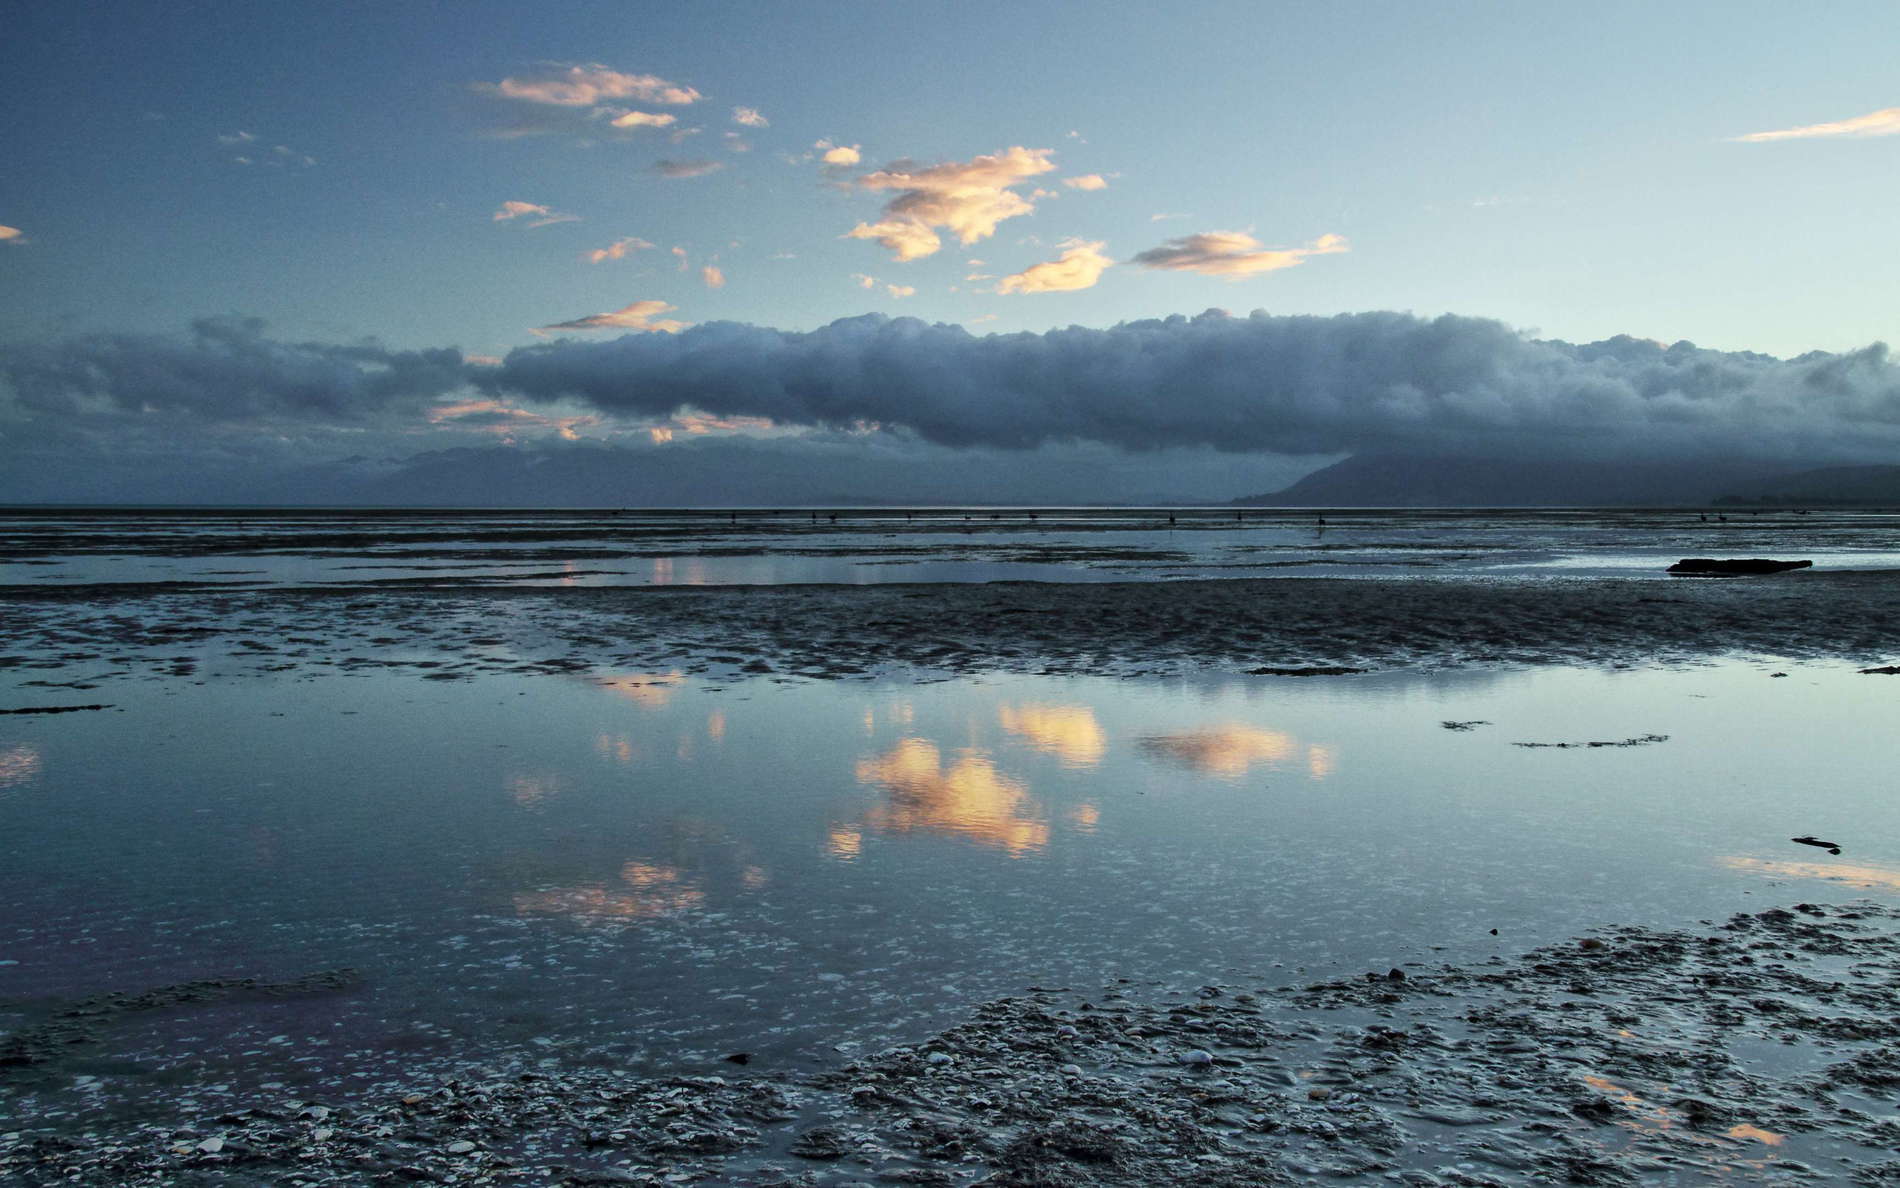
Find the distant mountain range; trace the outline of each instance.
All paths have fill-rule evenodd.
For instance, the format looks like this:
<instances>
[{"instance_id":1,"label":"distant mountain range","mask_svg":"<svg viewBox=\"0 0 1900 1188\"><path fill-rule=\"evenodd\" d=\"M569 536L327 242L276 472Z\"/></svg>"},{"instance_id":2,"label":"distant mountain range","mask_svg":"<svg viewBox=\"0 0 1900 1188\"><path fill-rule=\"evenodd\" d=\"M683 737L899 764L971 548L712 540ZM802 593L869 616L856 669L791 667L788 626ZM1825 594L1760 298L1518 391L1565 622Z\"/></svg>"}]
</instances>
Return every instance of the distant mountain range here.
<instances>
[{"instance_id":1,"label":"distant mountain range","mask_svg":"<svg viewBox=\"0 0 1900 1188\"><path fill-rule=\"evenodd\" d=\"M1320 470L1279 491L1235 499L1234 505L1296 507L1489 507L1776 505L1900 506L1900 466L1860 466L1811 469L1766 466L1758 462L1688 460L1678 463L1585 462L1547 459L1450 458L1383 454L1355 456Z\"/></svg>"}]
</instances>

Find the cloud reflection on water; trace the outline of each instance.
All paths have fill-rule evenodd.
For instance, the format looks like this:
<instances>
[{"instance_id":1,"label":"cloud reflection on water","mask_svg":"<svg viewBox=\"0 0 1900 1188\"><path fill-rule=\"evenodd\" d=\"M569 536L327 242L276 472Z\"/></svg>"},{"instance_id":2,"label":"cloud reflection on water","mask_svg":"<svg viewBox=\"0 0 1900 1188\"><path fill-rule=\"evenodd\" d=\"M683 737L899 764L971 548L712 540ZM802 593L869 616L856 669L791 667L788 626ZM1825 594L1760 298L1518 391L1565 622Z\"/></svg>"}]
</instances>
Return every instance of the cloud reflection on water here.
<instances>
[{"instance_id":1,"label":"cloud reflection on water","mask_svg":"<svg viewBox=\"0 0 1900 1188\"><path fill-rule=\"evenodd\" d=\"M889 795L886 803L869 808L859 826L832 830L830 848L834 854L855 853L862 840L848 837L853 830L883 833L931 832L953 835L1000 848L1017 857L1045 849L1051 836L1048 822L1033 815L1027 785L1000 773L987 755L968 749L946 768L939 747L923 738L907 737L883 754L859 760L855 774L859 783L881 787Z\"/></svg>"},{"instance_id":2,"label":"cloud reflection on water","mask_svg":"<svg viewBox=\"0 0 1900 1188\"><path fill-rule=\"evenodd\" d=\"M0 789L12 788L30 783L40 775L43 764L40 750L35 744L23 743L0 750Z\"/></svg>"},{"instance_id":3,"label":"cloud reflection on water","mask_svg":"<svg viewBox=\"0 0 1900 1188\"><path fill-rule=\"evenodd\" d=\"M1735 855L1719 857L1717 863L1737 872L1785 878L1821 879L1843 883L1858 888L1900 891L1900 870L1874 865L1838 862L1775 860Z\"/></svg>"},{"instance_id":4,"label":"cloud reflection on water","mask_svg":"<svg viewBox=\"0 0 1900 1188\"><path fill-rule=\"evenodd\" d=\"M1331 748L1304 743L1284 732L1236 724L1229 724L1188 731L1144 737L1137 741L1144 751L1212 776L1231 780L1246 776L1255 766L1279 767L1302 761L1310 778L1321 781L1331 775L1336 764Z\"/></svg>"},{"instance_id":5,"label":"cloud reflection on water","mask_svg":"<svg viewBox=\"0 0 1900 1188\"><path fill-rule=\"evenodd\" d=\"M1107 749L1107 736L1092 710L1085 706L1031 703L1018 706L998 705L999 722L1005 731L1022 737L1037 749L1054 755L1067 767L1093 767L1099 764Z\"/></svg>"}]
</instances>

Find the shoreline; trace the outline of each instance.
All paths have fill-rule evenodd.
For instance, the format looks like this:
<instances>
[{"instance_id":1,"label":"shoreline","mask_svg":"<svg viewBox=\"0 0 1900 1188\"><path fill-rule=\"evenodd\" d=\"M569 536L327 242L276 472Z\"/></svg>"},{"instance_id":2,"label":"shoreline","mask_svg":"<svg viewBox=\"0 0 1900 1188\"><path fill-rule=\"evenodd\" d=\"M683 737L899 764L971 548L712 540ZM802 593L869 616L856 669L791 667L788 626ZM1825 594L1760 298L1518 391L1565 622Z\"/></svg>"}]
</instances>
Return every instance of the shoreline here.
<instances>
[{"instance_id":1,"label":"shoreline","mask_svg":"<svg viewBox=\"0 0 1900 1188\"><path fill-rule=\"evenodd\" d=\"M20 673L26 686L87 690L123 679L403 670L438 681L507 673L678 672L719 677L823 679L1012 673L1170 676L1211 671L1240 675L1299 675L1307 670L1377 671L1558 664L1597 666L1673 665L1736 657L1890 663L1900 646L1900 573L1875 571L1714 580L1581 579L1296 578L1069 584L1002 582L962 585L827 585L529 589L343 587L224 590L1 588L0 667Z\"/></svg>"},{"instance_id":2,"label":"shoreline","mask_svg":"<svg viewBox=\"0 0 1900 1188\"><path fill-rule=\"evenodd\" d=\"M534 1052L505 1067L419 1067L411 1081L350 1097L230 1101L174 1121L27 1130L17 1118L0 1138L0 1170L18 1184L174 1185L423 1183L839 1185L857 1183L1132 1186L1174 1181L1211 1187L1373 1177L1414 1185L1633 1184L1664 1174L1740 1182L1893 1182L1900 1121L1874 1116L1900 1096L1900 910L1863 901L1829 908L1805 902L1677 931L1626 926L1465 967L1423 963L1307 985L1140 985L1113 979L1095 988L1034 986L978 1006L947 1030L813 1073L754 1068L737 1052L717 1074L700 1068L654 1078L555 1063Z\"/></svg>"}]
</instances>

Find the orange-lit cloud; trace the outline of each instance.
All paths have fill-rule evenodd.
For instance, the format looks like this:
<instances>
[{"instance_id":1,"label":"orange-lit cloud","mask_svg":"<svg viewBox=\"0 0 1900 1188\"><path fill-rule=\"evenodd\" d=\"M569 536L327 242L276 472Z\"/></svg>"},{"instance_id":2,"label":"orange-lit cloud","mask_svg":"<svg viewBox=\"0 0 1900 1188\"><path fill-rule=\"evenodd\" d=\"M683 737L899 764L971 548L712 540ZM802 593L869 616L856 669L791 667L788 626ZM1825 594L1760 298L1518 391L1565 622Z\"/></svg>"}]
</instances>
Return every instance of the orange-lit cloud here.
<instances>
[{"instance_id":1,"label":"orange-lit cloud","mask_svg":"<svg viewBox=\"0 0 1900 1188\"><path fill-rule=\"evenodd\" d=\"M895 284L882 284L892 297L899 298L914 296L916 291L915 287ZM851 277L862 289L871 290L877 288L882 283L878 278L863 274L854 273Z\"/></svg>"},{"instance_id":2,"label":"orange-lit cloud","mask_svg":"<svg viewBox=\"0 0 1900 1188\"><path fill-rule=\"evenodd\" d=\"M566 222L579 221L580 216L553 211L548 206L513 200L506 201L493 214L492 221L501 222L522 218L533 217L533 221L526 224L530 229Z\"/></svg>"},{"instance_id":3,"label":"orange-lit cloud","mask_svg":"<svg viewBox=\"0 0 1900 1188\"><path fill-rule=\"evenodd\" d=\"M567 440L579 440L579 428L600 423L600 418L592 415L550 417L487 399L470 399L436 406L425 411L426 418L431 425L445 425L512 437L517 430L550 430Z\"/></svg>"},{"instance_id":4,"label":"orange-lit cloud","mask_svg":"<svg viewBox=\"0 0 1900 1188\"><path fill-rule=\"evenodd\" d=\"M678 85L653 75L623 73L599 64L565 65L549 62L528 76L505 78L498 84L477 84L475 89L501 97L526 102L567 107L587 107L609 100L629 99L675 105L691 104L702 97L694 88Z\"/></svg>"},{"instance_id":5,"label":"orange-lit cloud","mask_svg":"<svg viewBox=\"0 0 1900 1188\"><path fill-rule=\"evenodd\" d=\"M820 154L819 158L826 166L841 167L855 166L861 162L860 145L847 145L835 144L828 140L822 139L814 143L814 150Z\"/></svg>"},{"instance_id":6,"label":"orange-lit cloud","mask_svg":"<svg viewBox=\"0 0 1900 1188\"><path fill-rule=\"evenodd\" d=\"M653 243L637 237L625 237L616 241L605 248L593 250L585 254L586 258L593 263L623 259L632 252L655 248Z\"/></svg>"},{"instance_id":7,"label":"orange-lit cloud","mask_svg":"<svg viewBox=\"0 0 1900 1188\"><path fill-rule=\"evenodd\" d=\"M1062 179L1062 184L1069 188L1084 191L1098 191L1108 188L1108 182L1100 174L1087 174L1074 177Z\"/></svg>"},{"instance_id":8,"label":"orange-lit cloud","mask_svg":"<svg viewBox=\"0 0 1900 1188\"><path fill-rule=\"evenodd\" d=\"M1026 739L1039 750L1055 755L1068 767L1092 767L1098 764L1106 751L1107 737L1092 711L1084 706L1030 704L1014 707L1005 704L998 707L1000 723L1004 730Z\"/></svg>"},{"instance_id":9,"label":"orange-lit cloud","mask_svg":"<svg viewBox=\"0 0 1900 1188\"><path fill-rule=\"evenodd\" d=\"M978 156L967 162L950 162L919 170L892 168L861 176L855 184L863 189L896 191L876 223L861 223L845 235L850 238L872 239L893 252L895 260L908 261L939 251L942 242L932 228L946 228L966 245L993 235L999 222L1034 211L1034 204L1010 187L1055 168L1046 149L1027 149L1017 146L993 155Z\"/></svg>"},{"instance_id":10,"label":"orange-lit cloud","mask_svg":"<svg viewBox=\"0 0 1900 1188\"><path fill-rule=\"evenodd\" d=\"M1150 753L1170 759L1207 774L1228 778L1244 777L1254 765L1280 765L1300 754L1300 743L1286 733L1238 725L1223 725L1199 730L1141 738L1140 746Z\"/></svg>"},{"instance_id":11,"label":"orange-lit cloud","mask_svg":"<svg viewBox=\"0 0 1900 1188\"><path fill-rule=\"evenodd\" d=\"M24 243L24 233L18 228L0 224L0 242L9 243Z\"/></svg>"},{"instance_id":12,"label":"orange-lit cloud","mask_svg":"<svg viewBox=\"0 0 1900 1188\"><path fill-rule=\"evenodd\" d=\"M722 270L715 265L707 264L701 270L702 280L708 289L718 289L724 287L726 280Z\"/></svg>"},{"instance_id":13,"label":"orange-lit cloud","mask_svg":"<svg viewBox=\"0 0 1900 1188\"><path fill-rule=\"evenodd\" d=\"M755 108L742 106L735 106L732 112L732 118L734 122L747 127L759 128L768 127L771 122Z\"/></svg>"},{"instance_id":14,"label":"orange-lit cloud","mask_svg":"<svg viewBox=\"0 0 1900 1188\"><path fill-rule=\"evenodd\" d=\"M921 738L902 739L890 752L858 762L855 775L860 782L885 788L889 801L866 812L863 827L878 832L900 833L916 831L949 834L1006 850L1015 856L1046 847L1050 832L1048 822L1032 818L1026 785L1000 774L986 757L966 753L946 769L937 746ZM834 848L841 831L833 829Z\"/></svg>"},{"instance_id":15,"label":"orange-lit cloud","mask_svg":"<svg viewBox=\"0 0 1900 1188\"><path fill-rule=\"evenodd\" d=\"M1845 120L1747 134L1730 139L1739 142L1752 143L1811 138L1868 138L1900 134L1900 106L1879 110Z\"/></svg>"},{"instance_id":16,"label":"orange-lit cloud","mask_svg":"<svg viewBox=\"0 0 1900 1188\"><path fill-rule=\"evenodd\" d=\"M614 117L610 122L612 127L619 128L653 127L658 128L670 126L676 122L677 117L669 113L652 113L635 110L630 110Z\"/></svg>"},{"instance_id":17,"label":"orange-lit cloud","mask_svg":"<svg viewBox=\"0 0 1900 1188\"><path fill-rule=\"evenodd\" d=\"M675 333L685 329L691 324L658 316L673 311L676 307L664 301L649 299L634 302L619 310L608 313L601 313L537 328L533 333L540 334L562 330L585 330L620 329L637 331Z\"/></svg>"},{"instance_id":18,"label":"orange-lit cloud","mask_svg":"<svg viewBox=\"0 0 1900 1188\"><path fill-rule=\"evenodd\" d=\"M1115 262L1101 252L1105 243L1071 240L1062 245L1066 248L1056 260L1038 263L1019 273L1004 277L996 286L998 294L1058 292L1086 289L1096 284L1105 270Z\"/></svg>"},{"instance_id":19,"label":"orange-lit cloud","mask_svg":"<svg viewBox=\"0 0 1900 1188\"><path fill-rule=\"evenodd\" d=\"M650 427L647 431L651 442L656 445L671 443L674 439L674 432L671 428L658 426Z\"/></svg>"},{"instance_id":20,"label":"orange-lit cloud","mask_svg":"<svg viewBox=\"0 0 1900 1188\"><path fill-rule=\"evenodd\" d=\"M1170 240L1165 244L1133 256L1133 262L1149 268L1190 271L1233 279L1297 266L1310 256L1341 253L1350 250L1345 237L1333 234L1323 235L1304 248L1265 248L1249 234L1215 230Z\"/></svg>"}]
</instances>

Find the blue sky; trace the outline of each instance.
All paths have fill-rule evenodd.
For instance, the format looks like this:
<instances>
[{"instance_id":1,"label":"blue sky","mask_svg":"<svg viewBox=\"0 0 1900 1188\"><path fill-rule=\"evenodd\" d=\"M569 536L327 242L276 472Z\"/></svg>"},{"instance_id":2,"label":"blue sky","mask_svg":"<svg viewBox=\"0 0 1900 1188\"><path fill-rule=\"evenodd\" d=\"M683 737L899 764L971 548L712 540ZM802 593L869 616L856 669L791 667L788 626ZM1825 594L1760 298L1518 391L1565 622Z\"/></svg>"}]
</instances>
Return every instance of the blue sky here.
<instances>
[{"instance_id":1,"label":"blue sky","mask_svg":"<svg viewBox=\"0 0 1900 1188\"><path fill-rule=\"evenodd\" d=\"M1 342L30 345L102 334L182 335L193 318L258 318L273 341L380 344L494 357L557 339L726 321L804 332L865 312L962 325L977 334L1112 324L1216 308L1298 316L1383 311L1490 318L1526 335L1581 343L1622 334L1731 352L1849 352L1900 333L1900 223L1890 212L1900 176L1900 92L1891 61L1900 7L1846 2L1804 9L1782 4L758 4L20 4L0 45L0 228ZM572 325L631 308L620 324Z\"/></svg>"}]
</instances>

